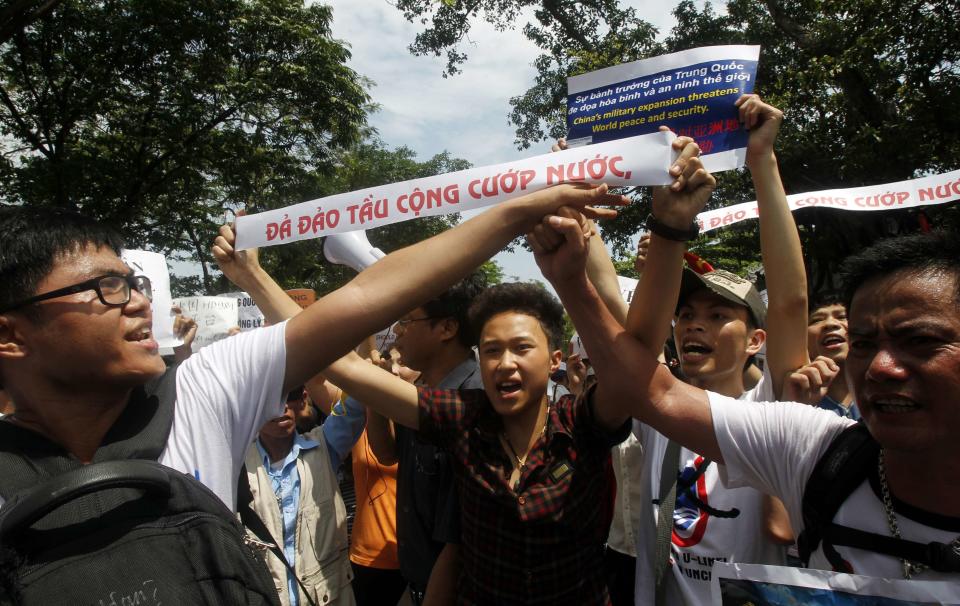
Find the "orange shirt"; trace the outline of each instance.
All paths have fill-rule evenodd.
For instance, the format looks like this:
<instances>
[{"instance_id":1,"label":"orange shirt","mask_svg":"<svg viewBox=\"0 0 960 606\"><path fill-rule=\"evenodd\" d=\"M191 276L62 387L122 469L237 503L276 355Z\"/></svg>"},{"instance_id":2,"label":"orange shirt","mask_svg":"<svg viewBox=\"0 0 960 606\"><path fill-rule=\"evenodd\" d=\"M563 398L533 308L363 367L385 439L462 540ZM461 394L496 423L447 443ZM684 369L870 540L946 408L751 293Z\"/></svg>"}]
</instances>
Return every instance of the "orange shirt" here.
<instances>
[{"instance_id":1,"label":"orange shirt","mask_svg":"<svg viewBox=\"0 0 960 606\"><path fill-rule=\"evenodd\" d=\"M352 449L352 465L356 498L356 510L351 539L350 560L359 565L381 569L399 569L398 551L396 533L396 492L397 464L390 466L381 465L370 448L365 430Z\"/></svg>"}]
</instances>

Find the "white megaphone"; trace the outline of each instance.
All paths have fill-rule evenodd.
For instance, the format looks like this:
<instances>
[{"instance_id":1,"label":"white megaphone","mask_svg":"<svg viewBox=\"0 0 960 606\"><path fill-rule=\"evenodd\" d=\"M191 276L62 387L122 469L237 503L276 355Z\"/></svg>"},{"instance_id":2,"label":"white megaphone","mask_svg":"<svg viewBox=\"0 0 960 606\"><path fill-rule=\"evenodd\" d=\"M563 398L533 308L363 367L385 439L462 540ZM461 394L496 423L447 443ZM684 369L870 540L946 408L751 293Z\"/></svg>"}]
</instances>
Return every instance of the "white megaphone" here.
<instances>
[{"instance_id":1,"label":"white megaphone","mask_svg":"<svg viewBox=\"0 0 960 606\"><path fill-rule=\"evenodd\" d=\"M323 247L324 256L329 262L348 266L359 272L368 267L386 255L379 249L371 245L366 236L365 231L360 230L331 235L326 237Z\"/></svg>"}]
</instances>

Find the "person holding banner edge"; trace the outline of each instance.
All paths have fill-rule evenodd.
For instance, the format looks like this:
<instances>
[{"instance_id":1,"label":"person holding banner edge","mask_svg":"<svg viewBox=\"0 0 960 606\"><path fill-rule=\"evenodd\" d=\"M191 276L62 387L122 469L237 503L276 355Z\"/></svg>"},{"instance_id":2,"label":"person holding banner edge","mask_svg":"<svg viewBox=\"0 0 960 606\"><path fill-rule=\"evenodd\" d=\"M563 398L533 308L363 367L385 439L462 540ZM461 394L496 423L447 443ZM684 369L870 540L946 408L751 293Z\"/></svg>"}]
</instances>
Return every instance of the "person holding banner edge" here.
<instances>
[{"instance_id":1,"label":"person holding banner edge","mask_svg":"<svg viewBox=\"0 0 960 606\"><path fill-rule=\"evenodd\" d=\"M934 232L884 240L848 259L844 266L845 298L850 314L851 347L845 371L864 418L862 426L830 412L791 403L745 403L677 380L657 359L658 348L645 333L620 325L595 294L588 280L572 268L546 276L553 282L590 350L603 353L594 363L600 379L595 398L609 400L609 407L635 416L670 438L720 464L723 482L731 487L748 486L781 497L802 539L809 530L818 534L807 555L810 568L892 578L958 581L960 574L960 489L953 479L960 468L955 441L959 431L954 395L960 390L960 274L956 266L960 245L949 233ZM821 465L839 443L850 444L850 436L864 436L861 450L846 453L859 465L846 481L824 486ZM706 198L672 198L658 217L678 230L694 221ZM647 272L658 265L675 267L684 243L655 237L649 250ZM836 510L820 511L826 518L808 517L807 490L842 491ZM679 288L679 271L671 271L658 285ZM567 233L563 247L575 248L580 239ZM574 257L583 272L585 251Z\"/></svg>"},{"instance_id":2,"label":"person holding banner edge","mask_svg":"<svg viewBox=\"0 0 960 606\"><path fill-rule=\"evenodd\" d=\"M522 483L511 488L513 496L506 501L514 503L506 511L517 506L523 519L532 516L528 530L519 532L524 534L538 527L536 509L526 509L526 503L547 487L540 484L548 480L538 473L527 480L526 458L530 458L531 464L538 467L537 460L548 468L555 464L549 485L559 484L550 489L565 491L572 481L577 483L588 482L592 492L578 496L580 503L590 503L591 513L584 516L579 523L591 525L601 511L592 509L601 506L606 491L593 492L603 485L602 461L609 461L609 447L612 441L619 441L619 434L627 429L625 416L615 424L611 422L601 424L592 420L599 413L591 413L586 399L578 400L576 404L569 398L553 413L544 414L543 403L546 399L546 379L559 363L561 354L558 350L547 356L553 340L548 340L544 316L534 316L522 311L513 312L509 302L502 312L495 312L482 325L475 328L481 330L481 343L487 343L486 339L495 339L488 345L481 345L481 365L485 388L483 392L450 392L442 390L418 390L407 383L351 354L333 364L323 372L332 381L356 398L376 410L410 427L419 429L438 439L439 421L430 417L429 409L440 415L440 410L448 410L442 402L447 398L470 398L459 404L449 404L457 408L463 406L472 407L465 402L476 400L479 410L489 409L491 401L515 402L523 405L513 412L513 403L504 410L510 411L492 416L504 425L501 441L494 440L495 448L513 473L503 472L513 476ZM504 570L495 577L484 576L480 569L475 569L479 559L485 561L491 556L482 552L492 543L472 543L470 537L478 537L477 528L471 528L467 515L464 519L464 574L461 578L459 601L463 603L487 603L508 600L526 602L532 599L548 600L542 603L607 604L608 600L602 577L600 548L605 537L606 528L600 529L600 537L586 530L574 534L579 538L571 545L578 545L584 540L596 539L596 544L585 551L576 549L579 558L585 558L577 568L578 574L571 575L569 569L554 569L550 561L558 561L559 552L527 545L503 546L516 553L538 554L524 561L525 565L518 569ZM551 427L562 418L566 418L568 423L580 418L575 427L562 430L555 429L545 433L548 437L555 431L573 431L573 435L584 435L576 441L588 440L582 444L594 444L581 454L584 467L580 474L570 474L578 469L570 464L577 458L555 460L544 454L539 454L542 442L537 440L546 419L553 419L547 424ZM259 273L252 279L258 283L238 284L254 296L267 317L277 321L299 311L265 273ZM683 188L700 166L698 160L692 157L699 151L689 138L675 141L674 147L680 153L677 163L680 168L673 173L674 178ZM511 291L533 288L525 285L505 285L505 292L492 293L487 299L500 297L514 298L521 307L514 309L527 309L527 305L541 306L532 301L541 296ZM505 503L493 504L506 496L501 492L502 488L481 489L480 501L469 500L472 507L501 509ZM471 469L480 462L473 458L471 463L457 457L458 483L474 486L475 481L464 465ZM549 579L541 578L534 588L529 582L538 577L527 575L527 581L511 582L512 578L523 571L541 568L551 571ZM455 453L461 453L461 440L473 441L467 435L474 435L464 426L465 435L450 427L452 443L446 445ZM578 221L577 226L589 238L593 230L592 226ZM492 343L500 343L499 338L510 344L505 351L498 346L491 349ZM523 419L522 425L512 426L514 413ZM469 448L470 456L480 456L475 444ZM570 222L565 218L553 216L548 219L553 222ZM529 360L525 359L528 353L539 352ZM571 544L565 544L561 552L568 552ZM222 234L227 237L232 236L228 227ZM225 237L223 243L218 237L218 245L229 244ZM501 379L494 378L501 375L501 363L505 371ZM517 458L517 463L510 465L511 456ZM518 368L530 367L518 375ZM486 502L494 495L501 495L490 502ZM551 499L563 499L559 493ZM536 507L537 501L532 501L529 507ZM489 536L486 541L501 540ZM270 300L260 300L260 296L267 296ZM514 351L514 338L519 349ZM537 370L542 365L542 378ZM501 385L501 380L513 383ZM494 410L501 410L501 403ZM534 359L540 361L530 365ZM588 553L597 557L587 557Z\"/></svg>"}]
</instances>

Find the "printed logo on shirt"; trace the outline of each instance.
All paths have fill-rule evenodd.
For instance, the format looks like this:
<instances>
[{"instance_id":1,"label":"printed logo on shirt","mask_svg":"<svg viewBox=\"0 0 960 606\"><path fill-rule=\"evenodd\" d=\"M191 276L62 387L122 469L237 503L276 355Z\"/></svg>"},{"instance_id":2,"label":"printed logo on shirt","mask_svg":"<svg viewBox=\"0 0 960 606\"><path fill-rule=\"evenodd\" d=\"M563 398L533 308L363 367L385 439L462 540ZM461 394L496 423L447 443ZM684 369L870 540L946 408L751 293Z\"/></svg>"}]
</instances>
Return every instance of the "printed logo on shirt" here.
<instances>
[{"instance_id":1,"label":"printed logo on shirt","mask_svg":"<svg viewBox=\"0 0 960 606\"><path fill-rule=\"evenodd\" d=\"M700 504L707 504L708 498L706 489L705 468L709 461L704 464L704 458L698 455L692 463L688 461L680 473L678 482L676 503L674 511L674 526L672 536L672 543L681 547L691 547L698 544L704 535L710 515Z\"/></svg>"}]
</instances>

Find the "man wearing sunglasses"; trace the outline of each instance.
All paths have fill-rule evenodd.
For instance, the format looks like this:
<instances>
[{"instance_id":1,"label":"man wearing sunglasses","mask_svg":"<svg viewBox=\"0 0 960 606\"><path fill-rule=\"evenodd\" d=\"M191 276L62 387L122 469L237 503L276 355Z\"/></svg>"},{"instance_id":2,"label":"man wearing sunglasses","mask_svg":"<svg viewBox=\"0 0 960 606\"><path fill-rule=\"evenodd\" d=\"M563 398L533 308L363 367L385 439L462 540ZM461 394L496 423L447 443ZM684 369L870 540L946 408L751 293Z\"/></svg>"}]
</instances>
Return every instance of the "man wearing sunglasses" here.
<instances>
[{"instance_id":1,"label":"man wearing sunglasses","mask_svg":"<svg viewBox=\"0 0 960 606\"><path fill-rule=\"evenodd\" d=\"M133 276L118 255L122 242L116 233L99 223L66 211L0 207L0 385L16 403L16 413L3 420L68 457L85 464L95 460L100 449L124 438L121 430L140 403L148 400L143 386L165 374L165 368L151 331L152 319L146 281ZM394 253L288 322L226 339L204 349L178 367L173 423L158 462L198 478L231 508L235 508L237 478L246 451L262 424L282 413L282 394L307 380L368 336L442 291L562 205L625 204L624 197L606 194L606 186L563 185L520 197L426 241ZM214 247L214 255L224 259L226 242L220 237ZM611 216L613 211L587 210L593 216ZM27 487L3 488L14 493ZM13 496L0 493L0 501Z\"/></svg>"}]
</instances>

